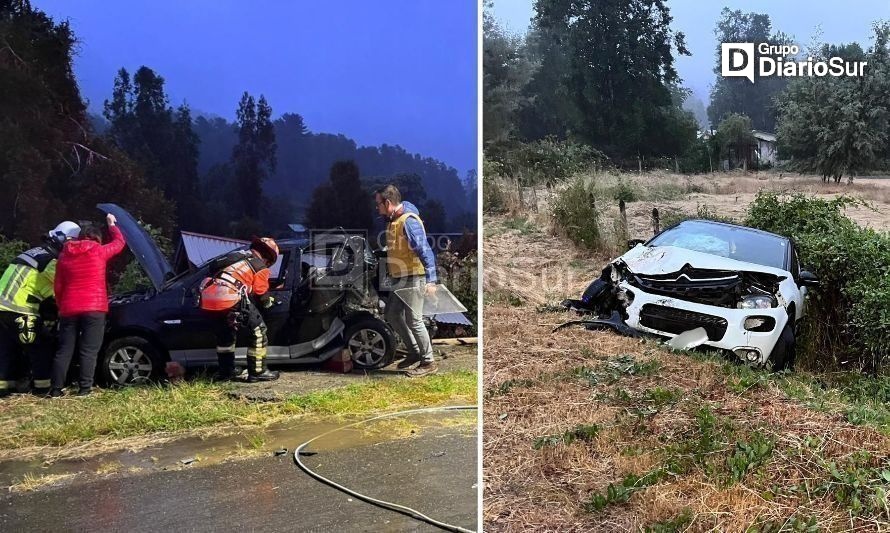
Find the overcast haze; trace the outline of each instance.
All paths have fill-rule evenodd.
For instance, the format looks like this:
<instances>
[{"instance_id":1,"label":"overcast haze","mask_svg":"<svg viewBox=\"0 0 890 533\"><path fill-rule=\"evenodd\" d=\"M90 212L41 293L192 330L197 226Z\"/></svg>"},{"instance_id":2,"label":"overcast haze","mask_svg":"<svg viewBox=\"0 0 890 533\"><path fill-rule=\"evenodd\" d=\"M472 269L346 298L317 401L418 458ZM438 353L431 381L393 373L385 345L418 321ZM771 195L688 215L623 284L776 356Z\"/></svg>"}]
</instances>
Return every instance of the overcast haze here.
<instances>
[{"instance_id":1,"label":"overcast haze","mask_svg":"<svg viewBox=\"0 0 890 533\"><path fill-rule=\"evenodd\" d=\"M685 33L687 45L693 56L682 56L677 59L677 68L685 86L693 89L707 107L710 88L714 80L713 70L717 43L713 32L723 6L748 12L767 13L770 17L774 31L779 30L794 37L796 43L808 46L820 25L823 41L833 43L859 42L864 48L871 44L871 22L882 19L890 21L890 3L886 0L869 0L850 2L826 1L787 1L752 0L719 2L688 0L667 0L673 18L672 29ZM516 33L525 33L533 14L533 0L495 0L494 13L504 26Z\"/></svg>"},{"instance_id":2,"label":"overcast haze","mask_svg":"<svg viewBox=\"0 0 890 533\"><path fill-rule=\"evenodd\" d=\"M68 19L80 42L74 71L91 111L100 112L104 100L110 97L116 71L123 66L132 73L144 64L164 77L172 105L186 101L195 112L211 113L232 120L242 91L266 95L277 117L286 112L300 113L312 132L342 133L363 145L395 144L454 166L462 176L476 166L477 8L475 1L399 0L369 2L358 0L327 2L275 0L251 3L232 0L146 1L109 2L102 0L32 0L32 4L58 20Z\"/></svg>"}]
</instances>

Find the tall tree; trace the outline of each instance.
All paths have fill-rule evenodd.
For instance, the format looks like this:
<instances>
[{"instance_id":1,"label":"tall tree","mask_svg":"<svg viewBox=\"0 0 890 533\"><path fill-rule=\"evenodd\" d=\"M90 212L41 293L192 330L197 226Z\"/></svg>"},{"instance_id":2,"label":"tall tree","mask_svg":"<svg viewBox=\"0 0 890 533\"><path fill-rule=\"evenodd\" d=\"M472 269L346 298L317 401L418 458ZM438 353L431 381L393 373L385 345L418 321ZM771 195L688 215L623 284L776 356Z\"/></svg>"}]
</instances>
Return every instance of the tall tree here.
<instances>
[{"instance_id":1,"label":"tall tree","mask_svg":"<svg viewBox=\"0 0 890 533\"><path fill-rule=\"evenodd\" d=\"M724 118L718 126L717 132L722 154L728 158L730 167L741 166L747 171L747 164L756 143L752 133L752 123L749 117L739 114L730 114Z\"/></svg>"},{"instance_id":2,"label":"tall tree","mask_svg":"<svg viewBox=\"0 0 890 533\"><path fill-rule=\"evenodd\" d=\"M187 229L204 229L202 204L198 197L198 138L192 127L191 113L187 105L183 104L174 110L170 105L164 87L165 79L146 66L141 66L131 79L126 69L120 69L115 79L111 100L105 100L104 115L109 123L108 135L117 146L142 166L148 183L160 188L169 202L175 204L175 211L180 227Z\"/></svg>"},{"instance_id":3,"label":"tall tree","mask_svg":"<svg viewBox=\"0 0 890 533\"><path fill-rule=\"evenodd\" d=\"M724 8L714 30L717 41L715 71L716 79L712 88L708 115L711 125L719 124L725 116L734 113L742 114L751 118L754 129L771 132L775 132L776 110L773 100L787 85L787 78L775 76L762 78L756 68L753 85L748 79L741 77L721 77L721 43L768 43L772 45L792 45L792 38L781 32L773 30L769 15ZM759 60L761 54L755 45L755 65Z\"/></svg>"},{"instance_id":4,"label":"tall tree","mask_svg":"<svg viewBox=\"0 0 890 533\"><path fill-rule=\"evenodd\" d=\"M497 145L504 143L517 134L518 119L517 112L521 107L530 103L531 98L522 91L534 72L534 66L528 57L523 39L517 36L511 35L500 26L491 12L493 4L491 0L484 2L483 21L483 138L487 151L495 150Z\"/></svg>"},{"instance_id":5,"label":"tall tree","mask_svg":"<svg viewBox=\"0 0 890 533\"><path fill-rule=\"evenodd\" d=\"M667 155L676 148L663 145L664 129L675 129L673 122L688 119L672 98L671 88L680 81L674 65L674 53L688 55L683 34L670 29L672 18L664 0L606 0L598 2L583 0L536 0L534 21L542 63L529 86L538 96L547 97L535 102L535 109L544 106L544 123L560 137L573 135L611 155L622 157L641 155ZM565 105L553 101L567 99ZM530 131L535 137L543 131ZM559 114L551 115L554 108Z\"/></svg>"},{"instance_id":6,"label":"tall tree","mask_svg":"<svg viewBox=\"0 0 890 533\"><path fill-rule=\"evenodd\" d=\"M276 156L277 147L274 128L271 118L272 110L265 98L262 94L257 102L246 90L242 96L236 115L236 121L238 129L238 144L234 147L232 156L237 188L242 205L241 214L253 220L258 219L263 197L263 183L275 170L277 161Z\"/></svg>"},{"instance_id":7,"label":"tall tree","mask_svg":"<svg viewBox=\"0 0 890 533\"><path fill-rule=\"evenodd\" d=\"M306 216L306 224L313 229L342 228L371 231L374 223L374 205L371 192L362 186L359 168L352 160L336 162L331 168L328 182L315 189Z\"/></svg>"},{"instance_id":8,"label":"tall tree","mask_svg":"<svg viewBox=\"0 0 890 533\"><path fill-rule=\"evenodd\" d=\"M873 47L867 53L856 43L837 46L823 45L807 53L816 60L824 60L835 55L850 61L866 61L868 69L864 76L855 77L849 76L799 77L790 82L786 91L777 98L779 151L783 158L790 160L792 166L802 171L817 171L826 181L831 177L838 181L845 175L849 177L876 166L878 162L890 157L890 51L890 23L876 23L873 27L875 37Z\"/></svg>"}]
</instances>

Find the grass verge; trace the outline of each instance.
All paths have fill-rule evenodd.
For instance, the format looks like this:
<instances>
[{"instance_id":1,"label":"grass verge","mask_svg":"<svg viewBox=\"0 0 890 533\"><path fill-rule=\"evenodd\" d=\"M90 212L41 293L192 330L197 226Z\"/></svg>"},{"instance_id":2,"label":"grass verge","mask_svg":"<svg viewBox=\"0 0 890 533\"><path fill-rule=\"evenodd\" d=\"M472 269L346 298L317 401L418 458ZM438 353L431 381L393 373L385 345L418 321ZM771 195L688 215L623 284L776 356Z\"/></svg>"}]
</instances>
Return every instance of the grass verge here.
<instances>
[{"instance_id":1,"label":"grass verge","mask_svg":"<svg viewBox=\"0 0 890 533\"><path fill-rule=\"evenodd\" d=\"M322 416L349 416L443 403L462 403L471 404L476 402L476 372L455 371L413 380L368 380L336 389L291 396L282 401L258 403L229 397L226 386L198 381L169 386L140 387L101 391L86 398L69 398L51 401L30 397L19 397L3 401L0 424L7 429L0 435L0 449L10 450L28 447L63 446L100 439L118 439L158 433L181 432L213 426L262 426L291 417Z\"/></svg>"}]
</instances>

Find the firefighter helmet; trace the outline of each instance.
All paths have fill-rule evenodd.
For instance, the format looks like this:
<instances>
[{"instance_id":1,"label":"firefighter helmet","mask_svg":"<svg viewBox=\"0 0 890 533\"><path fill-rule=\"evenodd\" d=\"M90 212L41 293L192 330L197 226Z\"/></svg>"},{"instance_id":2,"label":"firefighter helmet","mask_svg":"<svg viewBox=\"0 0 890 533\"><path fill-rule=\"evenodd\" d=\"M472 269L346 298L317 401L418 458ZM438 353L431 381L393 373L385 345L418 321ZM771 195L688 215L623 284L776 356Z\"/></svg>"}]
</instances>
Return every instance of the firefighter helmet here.
<instances>
[{"instance_id":1,"label":"firefighter helmet","mask_svg":"<svg viewBox=\"0 0 890 533\"><path fill-rule=\"evenodd\" d=\"M257 251L265 261L267 265L271 267L277 260L279 253L279 248L274 239L267 237L260 238L256 236L252 241L250 248Z\"/></svg>"},{"instance_id":2,"label":"firefighter helmet","mask_svg":"<svg viewBox=\"0 0 890 533\"><path fill-rule=\"evenodd\" d=\"M67 241L65 240L75 239L79 236L81 229L79 225L70 221L64 221L58 225L52 230L48 232L49 237L60 243Z\"/></svg>"}]
</instances>

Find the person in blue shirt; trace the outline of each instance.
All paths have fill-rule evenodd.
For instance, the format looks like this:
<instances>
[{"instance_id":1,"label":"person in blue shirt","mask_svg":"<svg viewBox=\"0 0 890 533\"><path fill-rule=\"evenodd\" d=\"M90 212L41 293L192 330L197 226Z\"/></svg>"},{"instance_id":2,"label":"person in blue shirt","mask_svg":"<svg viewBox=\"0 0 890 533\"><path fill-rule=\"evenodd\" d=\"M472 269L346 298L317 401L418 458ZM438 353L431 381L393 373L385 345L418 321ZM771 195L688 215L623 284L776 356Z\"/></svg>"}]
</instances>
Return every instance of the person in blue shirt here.
<instances>
[{"instance_id":1,"label":"person in blue shirt","mask_svg":"<svg viewBox=\"0 0 890 533\"><path fill-rule=\"evenodd\" d=\"M378 213L389 221L386 231L387 243L387 272L392 281L392 292L386 304L385 318L402 340L410 354L397 365L401 369L408 369L408 376L415 377L434 373L438 370L434 360L429 334L423 322L422 312L424 295L435 292L437 280L435 257L427 241L425 229L416 206L402 199L399 190L393 185L388 185L374 192Z\"/></svg>"}]
</instances>

